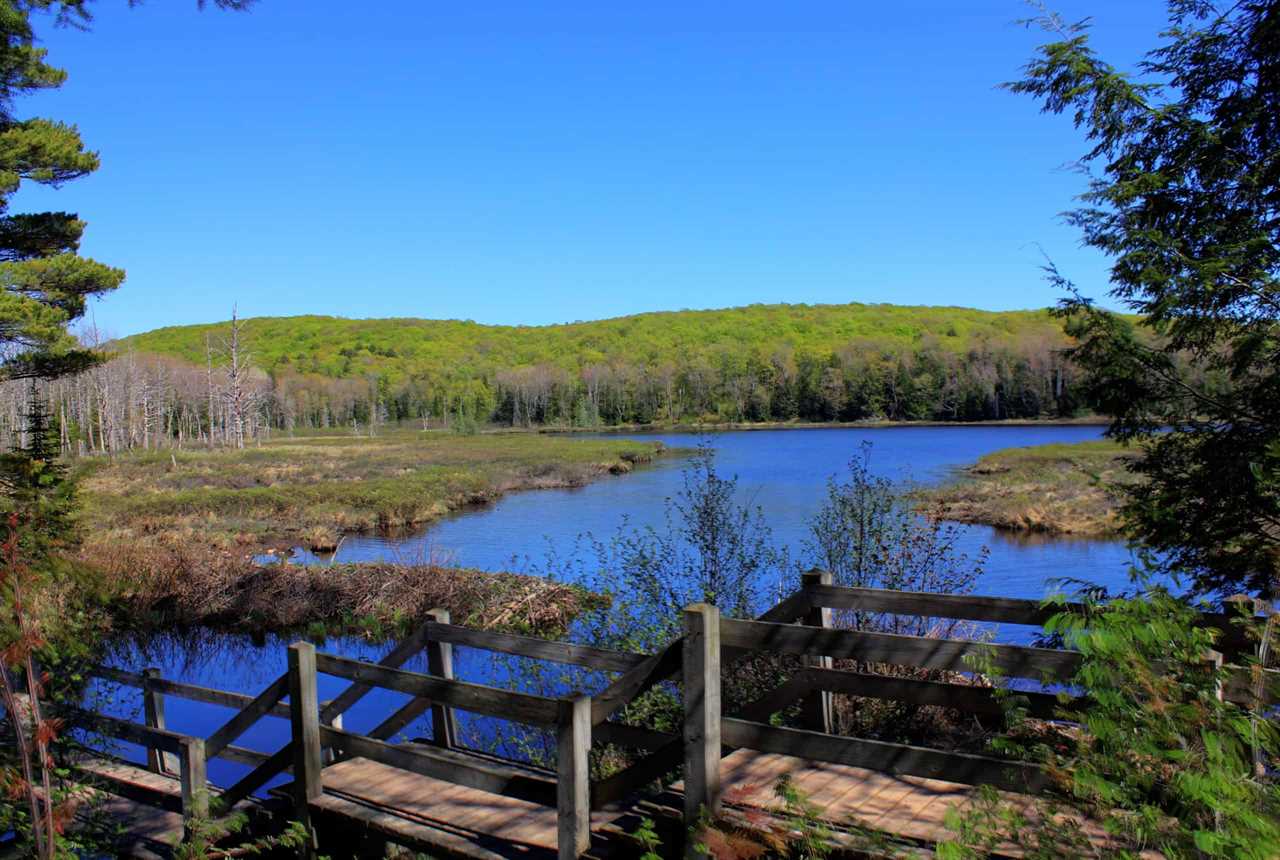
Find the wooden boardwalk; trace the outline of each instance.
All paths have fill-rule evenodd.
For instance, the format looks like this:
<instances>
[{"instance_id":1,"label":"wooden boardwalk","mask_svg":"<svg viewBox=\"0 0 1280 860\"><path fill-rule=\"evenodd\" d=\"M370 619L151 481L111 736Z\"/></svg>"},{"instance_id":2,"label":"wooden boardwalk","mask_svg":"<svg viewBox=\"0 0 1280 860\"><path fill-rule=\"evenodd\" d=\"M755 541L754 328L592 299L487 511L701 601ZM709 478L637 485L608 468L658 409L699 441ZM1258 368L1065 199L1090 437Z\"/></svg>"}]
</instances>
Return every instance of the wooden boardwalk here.
<instances>
[{"instance_id":1,"label":"wooden boardwalk","mask_svg":"<svg viewBox=\"0 0 1280 860\"><path fill-rule=\"evenodd\" d=\"M147 725L71 710L76 721L90 718L95 731L148 746L150 771L179 770L179 779L131 766L95 765L97 777L133 787L110 800L112 812L127 820L140 857L181 833L186 819L205 814L211 793L234 805L254 804L270 780L290 771L294 780L269 795L277 810L317 830L323 852L335 856L380 856L388 841L436 856L471 858L623 858L637 855L633 834L642 816L655 819L668 857L688 856L680 841L706 810L753 810L754 820L779 808L775 782L784 774L833 827L835 842L848 846L856 833L878 834L909 852L925 853L947 834L947 813L973 805L979 786L989 786L1030 817L1039 814L1037 795L1051 786L1047 774L1034 764L832 734L832 696L840 695L955 708L985 719L1001 714L1000 703L983 684L918 679L910 673L874 675L832 667L832 657L964 674L977 653L1014 679L1070 681L1080 665L1080 654L1063 650L841 630L829 626L832 608L965 620L1039 624L1050 611L1032 601L834 588L825 574L807 574L803 588L752 622L722 618L714 607L699 604L685 611L685 634L656 654L646 655L458 627L441 610L376 664L319 652L307 642L289 646L289 670L254 697L101 667L99 676L143 689ZM601 690L557 698L496 688L454 679L452 648L458 646L583 667L612 676ZM536 727L556 737L555 770L540 769L463 749L455 739L455 709ZM752 653L774 655L788 668L777 687L735 713L721 713L721 682L726 668ZM684 715L679 734L617 723L615 714L652 688L678 681ZM235 714L206 739L165 729L163 698L170 694L232 709ZM343 731L340 717L375 687L407 694L410 699L365 734ZM245 749L233 743L260 719L287 719L290 741L272 753ZM224 790L208 786L204 769L212 756L250 765L249 773ZM607 747L623 753L628 765L604 779L590 778L591 752ZM1022 696L1031 715L1052 720L1059 702L1054 694L1029 692ZM349 685L330 702L316 701L318 674L344 678ZM392 738L430 713L431 737L398 744ZM1256 701L1258 694L1235 674L1221 693L1236 701ZM1096 827L1089 834L1097 857L1114 853L1105 832ZM428 673L408 672L399 667L425 650ZM999 853L1017 858L1016 833ZM1204 616L1202 623L1230 627L1223 618ZM686 781L663 784L682 769Z\"/></svg>"}]
</instances>

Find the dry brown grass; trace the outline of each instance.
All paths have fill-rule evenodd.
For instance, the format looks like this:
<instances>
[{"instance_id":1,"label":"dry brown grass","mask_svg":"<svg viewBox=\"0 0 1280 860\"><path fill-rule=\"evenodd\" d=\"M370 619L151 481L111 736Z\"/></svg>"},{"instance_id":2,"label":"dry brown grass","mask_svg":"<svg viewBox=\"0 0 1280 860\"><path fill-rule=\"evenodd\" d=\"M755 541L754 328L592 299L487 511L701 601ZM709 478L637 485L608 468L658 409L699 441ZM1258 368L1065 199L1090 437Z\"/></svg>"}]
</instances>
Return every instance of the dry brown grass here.
<instances>
[{"instance_id":1,"label":"dry brown grass","mask_svg":"<svg viewBox=\"0 0 1280 860\"><path fill-rule=\"evenodd\" d=\"M519 433L466 436L393 430L373 439L334 435L280 440L242 451L137 452L112 459L96 458L77 463L84 503L82 561L103 570L109 588L119 596L120 617L169 624L205 624L245 630L281 629L308 625L380 627L411 623L432 607L449 608L456 618L485 626L556 628L572 616L585 598L581 591L537 578L448 569L437 565L362 564L317 568L255 564L255 554L302 544L314 550L334 549L346 532L392 531L428 523L469 505L491 502L514 490L580 486L605 475L624 473L661 452L660 444Z\"/></svg>"},{"instance_id":2,"label":"dry brown grass","mask_svg":"<svg viewBox=\"0 0 1280 860\"><path fill-rule=\"evenodd\" d=\"M245 632L283 631L319 625L330 631L357 629L372 636L392 635L420 622L431 608L448 608L455 621L472 626L549 632L560 631L596 597L580 589L538 577L426 565L371 563L319 567L284 564L260 565L244 554L172 542L99 549L92 561L115 594L116 618L128 626L179 626L200 625Z\"/></svg>"},{"instance_id":3,"label":"dry brown grass","mask_svg":"<svg viewBox=\"0 0 1280 860\"><path fill-rule=\"evenodd\" d=\"M1115 488L1136 480L1124 465L1139 454L1108 440L1070 445L1059 444L1009 449L984 456L953 482L925 494L930 501L940 505L945 519L961 522L986 524L1009 530L1094 537L1113 536L1119 528L1117 512L1119 501Z\"/></svg>"}]
</instances>

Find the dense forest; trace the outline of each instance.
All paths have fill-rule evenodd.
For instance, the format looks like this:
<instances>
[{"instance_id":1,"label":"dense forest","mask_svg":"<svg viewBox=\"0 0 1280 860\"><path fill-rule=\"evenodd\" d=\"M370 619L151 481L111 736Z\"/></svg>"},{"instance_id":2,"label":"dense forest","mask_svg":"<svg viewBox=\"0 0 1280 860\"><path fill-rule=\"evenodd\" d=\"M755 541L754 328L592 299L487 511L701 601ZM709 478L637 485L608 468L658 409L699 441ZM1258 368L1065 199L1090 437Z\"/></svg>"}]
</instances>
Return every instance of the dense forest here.
<instances>
[{"instance_id":1,"label":"dense forest","mask_svg":"<svg viewBox=\"0 0 1280 860\"><path fill-rule=\"evenodd\" d=\"M1072 416L1085 410L1062 350L1070 344L1060 322L1047 311L987 312L969 309L850 304L837 306L761 305L726 310L669 312L541 327L488 326L472 322L407 319L361 320L308 316L165 328L107 344L114 357L103 365L34 390L17 385L0 405L0 425L18 429L29 397L45 396L68 451L94 451L211 441L238 444L274 429L341 427L369 433L385 422L418 421L430 426L492 422L521 426L575 426L692 422L911 420L961 421Z\"/></svg>"}]
</instances>

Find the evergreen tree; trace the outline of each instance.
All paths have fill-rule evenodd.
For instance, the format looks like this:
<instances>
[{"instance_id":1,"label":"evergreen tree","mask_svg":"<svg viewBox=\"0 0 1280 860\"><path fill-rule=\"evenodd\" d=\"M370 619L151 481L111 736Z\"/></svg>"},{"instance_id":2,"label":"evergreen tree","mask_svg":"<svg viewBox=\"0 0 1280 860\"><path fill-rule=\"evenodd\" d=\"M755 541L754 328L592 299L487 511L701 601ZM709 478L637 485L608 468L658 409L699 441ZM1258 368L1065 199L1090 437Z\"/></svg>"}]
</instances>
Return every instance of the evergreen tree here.
<instances>
[{"instance_id":1,"label":"evergreen tree","mask_svg":"<svg viewBox=\"0 0 1280 860\"><path fill-rule=\"evenodd\" d=\"M1124 513L1132 534L1159 551L1167 568L1190 572L1201 594L1242 589L1275 595L1280 574L1280 500L1265 480L1280 430L1280 1L1262 0L1229 3L1169 0L1169 27L1132 77L1098 58L1090 47L1085 24L1068 25L1052 15L1040 21L1055 35L1009 89L1038 98L1047 112L1070 113L1093 145L1082 159L1093 175L1080 207L1067 215L1082 230L1085 243L1112 256L1111 295L1141 316L1138 326L1096 308L1050 266L1050 277L1073 291L1063 307L1080 342L1072 357L1087 371L1086 396L1112 417L1111 435L1140 444L1145 454L1133 467L1147 479L1130 490Z\"/></svg>"},{"instance_id":2,"label":"evergreen tree","mask_svg":"<svg viewBox=\"0 0 1280 860\"><path fill-rule=\"evenodd\" d=\"M83 315L87 298L116 289L124 278L124 272L76 254L85 224L70 212L9 213L10 200L25 181L53 187L89 174L100 166L97 154L86 149L75 126L43 118L18 118L15 103L17 97L62 86L67 73L46 63L46 50L36 45L31 18L36 11L53 14L60 23L84 25L89 19L84 2L41 0L0 0L0 371L4 378L47 378L78 370L92 363L92 354L78 346L66 327Z\"/></svg>"},{"instance_id":3,"label":"evergreen tree","mask_svg":"<svg viewBox=\"0 0 1280 860\"><path fill-rule=\"evenodd\" d=\"M26 427L25 442L0 458L0 486L4 492L3 512L17 514L23 527L20 533L24 558L47 558L49 552L66 544L74 535L75 484L70 480L66 465L59 460L60 447L57 427L38 386L33 381L30 387L28 405L24 418Z\"/></svg>"}]
</instances>

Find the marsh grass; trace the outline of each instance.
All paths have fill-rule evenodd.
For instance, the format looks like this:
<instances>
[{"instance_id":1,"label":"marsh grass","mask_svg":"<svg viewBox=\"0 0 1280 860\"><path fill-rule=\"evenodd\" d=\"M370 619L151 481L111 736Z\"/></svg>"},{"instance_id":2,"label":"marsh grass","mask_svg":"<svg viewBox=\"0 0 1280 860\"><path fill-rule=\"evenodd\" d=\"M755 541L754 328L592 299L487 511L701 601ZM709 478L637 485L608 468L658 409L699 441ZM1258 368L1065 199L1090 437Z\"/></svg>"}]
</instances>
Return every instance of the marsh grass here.
<instances>
[{"instance_id":1,"label":"marsh grass","mask_svg":"<svg viewBox=\"0 0 1280 860\"><path fill-rule=\"evenodd\" d=\"M198 546L119 545L99 548L95 562L116 596L118 625L143 630L201 626L246 633L304 631L315 636L357 634L376 641L401 636L417 625L431 608L447 608L457 623L486 628L557 635L583 610L596 606L601 599L583 589L541 577L421 564L366 563L319 566L260 564L250 558Z\"/></svg>"},{"instance_id":2,"label":"marsh grass","mask_svg":"<svg viewBox=\"0 0 1280 860\"><path fill-rule=\"evenodd\" d=\"M487 434L470 436L399 429L375 438L330 435L276 440L255 448L233 451L140 452L111 458L87 458L76 465L84 502L83 524L88 541L129 540L161 534L181 535L222 547L295 540L309 530L326 529L336 533L402 528L426 523L469 505L490 502L514 490L581 486L604 474L625 472L659 454L660 445L620 439L596 440L525 434Z\"/></svg>"},{"instance_id":3,"label":"marsh grass","mask_svg":"<svg viewBox=\"0 0 1280 860\"><path fill-rule=\"evenodd\" d=\"M992 525L1003 529L1095 537L1111 537L1119 530L1118 497L1113 487L1134 482L1138 478L1126 470L1126 464L1139 456L1139 452L1107 439L1071 444L1058 444L1006 449L986 455L960 473L956 479L939 488L922 492L921 497L941 506L942 515L948 520Z\"/></svg>"},{"instance_id":4,"label":"marsh grass","mask_svg":"<svg viewBox=\"0 0 1280 860\"><path fill-rule=\"evenodd\" d=\"M316 624L330 630L359 629L393 634L434 606L449 608L457 619L495 626L556 629L589 599L582 591L543 579L446 568L436 563L340 565L316 570L255 561L262 553L303 544L317 547L336 546L343 534L360 531L392 531L425 524L466 506L487 503L516 490L581 486L603 475L624 473L660 454L662 445L621 439L593 440L521 433L464 435L392 429L375 438L332 435L280 439L241 451L138 452L111 458L86 458L75 465L83 499L81 559L103 572L116 604L132 624L201 624L255 631L290 629Z\"/></svg>"}]
</instances>

